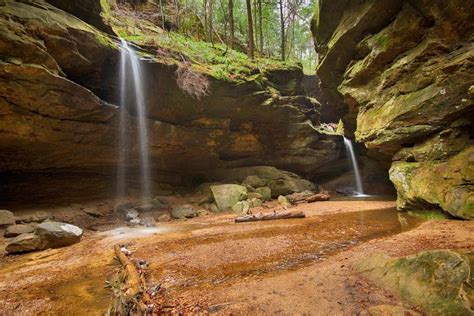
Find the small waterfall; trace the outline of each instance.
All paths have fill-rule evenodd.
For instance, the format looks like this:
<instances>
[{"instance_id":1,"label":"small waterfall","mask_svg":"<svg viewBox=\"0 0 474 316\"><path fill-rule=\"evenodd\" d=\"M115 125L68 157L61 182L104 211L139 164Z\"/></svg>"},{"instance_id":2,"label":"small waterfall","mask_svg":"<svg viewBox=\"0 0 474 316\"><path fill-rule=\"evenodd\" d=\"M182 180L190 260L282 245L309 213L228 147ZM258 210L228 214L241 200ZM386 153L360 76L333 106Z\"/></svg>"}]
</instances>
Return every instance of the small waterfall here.
<instances>
[{"instance_id":1,"label":"small waterfall","mask_svg":"<svg viewBox=\"0 0 474 316\"><path fill-rule=\"evenodd\" d=\"M359 171L359 169L358 165L351 140L343 136L344 140L344 143L346 151L350 157L352 166L354 171L356 187L356 194L357 196L361 196L365 195L364 192L362 183Z\"/></svg>"},{"instance_id":2,"label":"small waterfall","mask_svg":"<svg viewBox=\"0 0 474 316\"><path fill-rule=\"evenodd\" d=\"M146 114L143 81L143 76L140 61L134 50L128 44L125 40L121 40L120 73L120 106L119 141L119 163L117 177L117 188L119 197L126 195L126 181L127 177L126 173L127 165L130 155L131 141L130 136L130 132L127 127L130 125L128 121L129 115L128 110L136 114L138 130L138 138L140 158L140 180L142 197L147 198L151 196L149 155L148 142L148 133L146 123Z\"/></svg>"}]
</instances>

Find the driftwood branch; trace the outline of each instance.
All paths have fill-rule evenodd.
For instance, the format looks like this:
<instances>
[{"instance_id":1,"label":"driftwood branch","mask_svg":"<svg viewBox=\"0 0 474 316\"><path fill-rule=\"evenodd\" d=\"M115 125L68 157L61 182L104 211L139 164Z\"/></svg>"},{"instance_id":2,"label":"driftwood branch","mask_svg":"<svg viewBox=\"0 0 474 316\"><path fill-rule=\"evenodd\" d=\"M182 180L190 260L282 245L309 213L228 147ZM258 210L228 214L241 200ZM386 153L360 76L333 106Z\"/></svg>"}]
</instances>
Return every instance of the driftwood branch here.
<instances>
[{"instance_id":1,"label":"driftwood branch","mask_svg":"<svg viewBox=\"0 0 474 316\"><path fill-rule=\"evenodd\" d=\"M300 218L304 218L305 216L304 212L298 211L288 211L284 210L286 211L281 211L269 213L260 213L252 215L246 215L235 218L235 222L237 223L248 222L261 221L270 220L283 219Z\"/></svg>"}]
</instances>

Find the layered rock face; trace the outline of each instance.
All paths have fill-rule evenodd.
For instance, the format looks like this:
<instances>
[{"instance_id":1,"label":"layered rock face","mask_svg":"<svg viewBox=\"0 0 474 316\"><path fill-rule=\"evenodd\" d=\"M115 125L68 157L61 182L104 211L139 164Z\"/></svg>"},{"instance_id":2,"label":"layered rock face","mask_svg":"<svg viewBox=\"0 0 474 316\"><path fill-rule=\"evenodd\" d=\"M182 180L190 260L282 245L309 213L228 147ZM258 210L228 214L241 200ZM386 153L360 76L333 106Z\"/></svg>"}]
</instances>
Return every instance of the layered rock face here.
<instances>
[{"instance_id":1,"label":"layered rock face","mask_svg":"<svg viewBox=\"0 0 474 316\"><path fill-rule=\"evenodd\" d=\"M474 218L473 173L473 137L472 126L474 114L474 3L467 1L388 1L376 0L354 1L322 1L318 5L316 15L312 25L316 48L320 56L320 63L317 71L326 97L343 118L346 127L355 134L356 140L365 144L369 154L383 161L393 160L390 176L398 192L398 205L400 209L440 207L454 216L465 218Z\"/></svg>"},{"instance_id":2,"label":"layered rock face","mask_svg":"<svg viewBox=\"0 0 474 316\"><path fill-rule=\"evenodd\" d=\"M117 161L118 127L117 87L118 79L117 72L120 50L112 37L77 17L81 17L106 31L111 31L98 22L98 11L94 9L85 17L82 5L74 6L71 1L0 1L0 22L2 29L0 38L0 172L15 180L17 172L47 174L52 178L59 178L66 187L70 186L69 175L83 175L88 185L113 190L106 175L113 175ZM143 62L146 75L146 99L152 169L158 182L180 185L192 184L196 177L205 182L206 170L257 165L270 165L304 175L311 173L340 155L340 137L321 134L310 127L319 125L319 104L313 99L304 96L302 85L303 76L301 68L275 69L263 73L263 79L236 83L211 79L210 95L196 101L178 88L175 79L176 65L162 62L157 57ZM139 151L132 148L132 156L128 167L132 170L137 168ZM128 128L132 136L137 133L136 120L131 112ZM14 196L9 190L19 188L19 185L8 185L5 196ZM76 17L49 4L60 4L61 8L77 15Z\"/></svg>"}]
</instances>

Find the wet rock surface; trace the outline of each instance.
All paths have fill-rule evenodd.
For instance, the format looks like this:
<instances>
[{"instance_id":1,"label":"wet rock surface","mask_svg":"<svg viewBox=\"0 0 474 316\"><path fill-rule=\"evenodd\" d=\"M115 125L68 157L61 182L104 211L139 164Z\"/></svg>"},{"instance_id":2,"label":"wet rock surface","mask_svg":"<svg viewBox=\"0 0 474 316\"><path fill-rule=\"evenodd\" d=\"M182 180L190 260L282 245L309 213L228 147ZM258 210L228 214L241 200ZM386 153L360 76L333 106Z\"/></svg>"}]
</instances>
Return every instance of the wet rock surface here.
<instances>
[{"instance_id":1,"label":"wet rock surface","mask_svg":"<svg viewBox=\"0 0 474 316\"><path fill-rule=\"evenodd\" d=\"M471 219L473 208L471 198L473 190L470 181L473 171L469 170L465 178L461 179L455 170L448 171L442 166L451 164L457 154L473 148L472 131L474 104L472 85L474 81L472 45L474 10L473 3L459 0L451 1L447 4L441 2L368 0L364 1L319 1L312 29L320 59L317 72L326 98L343 119L348 132L354 132L356 140L365 144L369 155L387 164L394 160L391 175L397 174L396 178L412 178L410 174L427 174L429 168L434 175L441 168L445 170L441 186L450 194L449 198L443 193L428 193L434 185L434 177L422 176L416 180L416 186L408 180L403 187L399 180L395 181L399 197L399 208L415 207L421 205L435 205L456 216Z\"/></svg>"}]
</instances>

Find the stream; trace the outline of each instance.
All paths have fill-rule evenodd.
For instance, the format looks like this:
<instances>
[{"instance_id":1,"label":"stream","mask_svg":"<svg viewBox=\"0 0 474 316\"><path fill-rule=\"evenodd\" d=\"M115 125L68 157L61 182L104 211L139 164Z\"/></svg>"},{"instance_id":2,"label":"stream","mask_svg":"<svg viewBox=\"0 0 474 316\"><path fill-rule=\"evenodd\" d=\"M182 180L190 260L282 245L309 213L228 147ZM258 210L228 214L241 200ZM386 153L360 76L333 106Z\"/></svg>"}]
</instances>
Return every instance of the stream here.
<instances>
[{"instance_id":1,"label":"stream","mask_svg":"<svg viewBox=\"0 0 474 316\"><path fill-rule=\"evenodd\" d=\"M99 315L106 312L111 301L111 292L104 287L106 281L119 266L113 257L113 244L126 242L133 253L133 258L146 260L149 264L148 279L151 285L161 284L163 298L172 300L190 288L206 290L221 286L229 286L243 279L280 275L327 259L352 247L373 239L390 236L415 228L422 221L391 209L386 209L333 214L300 219L234 224L229 216L216 220L185 221L152 228L134 228L122 227L86 236L82 242L73 246L6 258L0 269L0 304L6 307L4 312L78 314Z\"/></svg>"}]
</instances>

